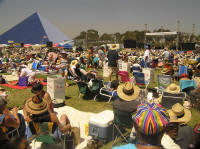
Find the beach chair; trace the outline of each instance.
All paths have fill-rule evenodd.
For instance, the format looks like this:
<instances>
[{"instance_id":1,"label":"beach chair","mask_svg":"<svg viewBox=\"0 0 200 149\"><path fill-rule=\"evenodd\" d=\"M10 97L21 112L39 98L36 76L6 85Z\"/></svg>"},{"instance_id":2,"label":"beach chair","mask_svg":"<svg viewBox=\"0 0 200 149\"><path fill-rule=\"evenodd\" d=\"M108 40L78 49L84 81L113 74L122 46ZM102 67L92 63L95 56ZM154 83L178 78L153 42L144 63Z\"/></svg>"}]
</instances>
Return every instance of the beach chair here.
<instances>
[{"instance_id":1,"label":"beach chair","mask_svg":"<svg viewBox=\"0 0 200 149\"><path fill-rule=\"evenodd\" d=\"M105 86L100 89L100 94L101 96L105 96L109 98L108 103L110 102L114 95L115 97L116 93L117 95L116 90L112 91L110 90L111 88L110 89L111 83L109 82L107 83L106 83L103 85Z\"/></svg>"},{"instance_id":2,"label":"beach chair","mask_svg":"<svg viewBox=\"0 0 200 149\"><path fill-rule=\"evenodd\" d=\"M196 84L195 80L181 80L179 85L180 85L181 92L182 91L188 93L190 93L190 91L196 88Z\"/></svg>"},{"instance_id":3,"label":"beach chair","mask_svg":"<svg viewBox=\"0 0 200 149\"><path fill-rule=\"evenodd\" d=\"M166 91L162 92L162 99L161 104L164 108L171 109L174 104L179 103L182 105L183 105L183 103L186 98L186 93L182 92L173 94L174 93L164 92Z\"/></svg>"},{"instance_id":4,"label":"beach chair","mask_svg":"<svg viewBox=\"0 0 200 149\"><path fill-rule=\"evenodd\" d=\"M158 86L158 90L161 94L167 87L168 86L171 84L172 80L171 76L169 75L157 75Z\"/></svg>"},{"instance_id":5,"label":"beach chair","mask_svg":"<svg viewBox=\"0 0 200 149\"><path fill-rule=\"evenodd\" d=\"M136 85L140 85L138 86L143 85L145 85L145 88L147 88L149 83L149 80L145 80L145 76L143 72L133 72L134 79L136 83Z\"/></svg>"},{"instance_id":6,"label":"beach chair","mask_svg":"<svg viewBox=\"0 0 200 149\"><path fill-rule=\"evenodd\" d=\"M178 74L179 78L184 77L188 77L188 70L187 66L179 66Z\"/></svg>"}]
</instances>

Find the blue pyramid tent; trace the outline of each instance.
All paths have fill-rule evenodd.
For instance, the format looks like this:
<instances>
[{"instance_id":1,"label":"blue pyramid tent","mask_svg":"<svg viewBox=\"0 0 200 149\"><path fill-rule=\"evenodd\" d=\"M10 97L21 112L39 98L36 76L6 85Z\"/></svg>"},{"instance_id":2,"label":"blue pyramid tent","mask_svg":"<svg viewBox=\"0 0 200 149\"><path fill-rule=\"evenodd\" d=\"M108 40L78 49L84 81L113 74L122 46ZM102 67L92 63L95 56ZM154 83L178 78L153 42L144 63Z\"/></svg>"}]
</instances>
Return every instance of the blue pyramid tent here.
<instances>
[{"instance_id":1,"label":"blue pyramid tent","mask_svg":"<svg viewBox=\"0 0 200 149\"><path fill-rule=\"evenodd\" d=\"M47 41L51 41L54 43L58 43L62 42L66 40L70 40L70 38L68 37L62 32L58 29L52 24L45 19L40 15L37 13L35 13L33 14L9 30L1 35L0 38L0 43L5 44L7 44L9 40L13 41L17 43L33 44L37 44L46 43Z\"/></svg>"}]
</instances>

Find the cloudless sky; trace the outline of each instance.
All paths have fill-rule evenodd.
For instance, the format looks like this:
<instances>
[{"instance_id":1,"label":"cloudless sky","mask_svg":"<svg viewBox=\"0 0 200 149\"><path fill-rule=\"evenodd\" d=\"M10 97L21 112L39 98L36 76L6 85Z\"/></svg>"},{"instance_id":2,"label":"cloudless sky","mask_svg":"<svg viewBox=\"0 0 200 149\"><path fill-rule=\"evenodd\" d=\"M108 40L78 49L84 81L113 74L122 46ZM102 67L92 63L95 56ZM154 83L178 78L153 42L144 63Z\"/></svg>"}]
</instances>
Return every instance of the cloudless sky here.
<instances>
[{"instance_id":1,"label":"cloudless sky","mask_svg":"<svg viewBox=\"0 0 200 149\"><path fill-rule=\"evenodd\" d=\"M180 30L184 32L192 32L192 24L196 24L196 33L199 34L200 32L200 0L0 0L0 34L8 30L35 12L39 12L41 16L42 16L52 23L67 35L72 38L78 35L81 31L90 29L94 29L98 30L101 34L105 32L109 33L113 33L118 32L122 33L128 30L144 30L144 24L148 24L148 29L151 30L160 28L162 26L171 30L174 31L176 30L176 26L177 20L180 20Z\"/></svg>"}]
</instances>

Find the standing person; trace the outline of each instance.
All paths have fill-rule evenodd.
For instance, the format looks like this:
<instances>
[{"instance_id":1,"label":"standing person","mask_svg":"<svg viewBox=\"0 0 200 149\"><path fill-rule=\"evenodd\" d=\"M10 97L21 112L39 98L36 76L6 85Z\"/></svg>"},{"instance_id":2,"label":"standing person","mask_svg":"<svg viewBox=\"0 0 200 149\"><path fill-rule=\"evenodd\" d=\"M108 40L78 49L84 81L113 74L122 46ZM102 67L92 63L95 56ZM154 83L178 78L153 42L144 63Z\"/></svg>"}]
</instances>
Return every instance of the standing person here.
<instances>
[{"instance_id":1,"label":"standing person","mask_svg":"<svg viewBox=\"0 0 200 149\"><path fill-rule=\"evenodd\" d=\"M116 75L116 80L118 80L118 58L119 60L118 52L115 50L117 50L117 46L114 44L113 44L109 51L107 55L108 61L108 66L110 67L111 71L109 75L109 81L111 81L111 79L113 71L115 71Z\"/></svg>"},{"instance_id":2,"label":"standing person","mask_svg":"<svg viewBox=\"0 0 200 149\"><path fill-rule=\"evenodd\" d=\"M148 67L149 67L150 59L150 50L148 49L146 49L144 53L144 58L145 66Z\"/></svg>"},{"instance_id":3,"label":"standing person","mask_svg":"<svg viewBox=\"0 0 200 149\"><path fill-rule=\"evenodd\" d=\"M89 66L93 66L93 56L94 48L92 47L90 47L87 52L88 52L88 57L87 68L88 70Z\"/></svg>"}]
</instances>

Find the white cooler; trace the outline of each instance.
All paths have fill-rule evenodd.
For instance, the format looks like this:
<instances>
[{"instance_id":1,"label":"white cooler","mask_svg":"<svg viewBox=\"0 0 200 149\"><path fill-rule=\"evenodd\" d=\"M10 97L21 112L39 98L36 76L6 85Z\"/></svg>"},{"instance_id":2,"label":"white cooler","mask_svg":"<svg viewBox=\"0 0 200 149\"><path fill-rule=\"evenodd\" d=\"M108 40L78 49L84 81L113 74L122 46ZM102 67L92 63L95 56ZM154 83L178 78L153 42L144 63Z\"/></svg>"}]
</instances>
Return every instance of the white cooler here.
<instances>
[{"instance_id":1,"label":"white cooler","mask_svg":"<svg viewBox=\"0 0 200 149\"><path fill-rule=\"evenodd\" d=\"M93 116L89 119L89 135L93 137L93 138L104 142L111 141L112 139L113 123L114 119L114 115L113 111L108 110L104 110L106 111L103 111Z\"/></svg>"}]
</instances>

